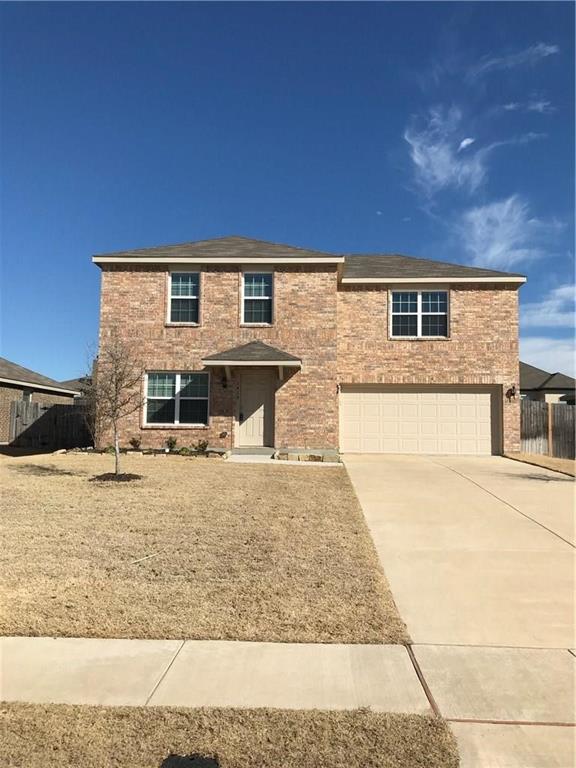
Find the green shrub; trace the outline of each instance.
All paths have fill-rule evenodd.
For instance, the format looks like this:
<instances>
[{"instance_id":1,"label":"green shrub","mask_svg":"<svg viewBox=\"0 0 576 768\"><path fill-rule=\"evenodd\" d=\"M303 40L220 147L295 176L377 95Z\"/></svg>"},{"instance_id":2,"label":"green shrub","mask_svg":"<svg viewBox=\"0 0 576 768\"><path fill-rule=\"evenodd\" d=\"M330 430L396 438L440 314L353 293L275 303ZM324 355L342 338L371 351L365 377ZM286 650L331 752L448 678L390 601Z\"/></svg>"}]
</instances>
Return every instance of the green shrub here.
<instances>
[{"instance_id":1,"label":"green shrub","mask_svg":"<svg viewBox=\"0 0 576 768\"><path fill-rule=\"evenodd\" d=\"M113 445L109 445L104 449L104 453L113 455L114 453L115 455L115 449Z\"/></svg>"},{"instance_id":2,"label":"green shrub","mask_svg":"<svg viewBox=\"0 0 576 768\"><path fill-rule=\"evenodd\" d=\"M140 448L141 444L141 439L136 437L132 437L129 441L129 442L131 446L134 450L138 450Z\"/></svg>"},{"instance_id":3,"label":"green shrub","mask_svg":"<svg viewBox=\"0 0 576 768\"><path fill-rule=\"evenodd\" d=\"M171 436L166 439L165 444L169 451L174 451L176 447L177 443L177 439L175 437Z\"/></svg>"},{"instance_id":4,"label":"green shrub","mask_svg":"<svg viewBox=\"0 0 576 768\"><path fill-rule=\"evenodd\" d=\"M193 448L188 447L184 446L179 449L178 454L184 456L189 456L193 454L194 452Z\"/></svg>"},{"instance_id":5,"label":"green shrub","mask_svg":"<svg viewBox=\"0 0 576 768\"><path fill-rule=\"evenodd\" d=\"M205 453L208 447L208 441L206 440L200 440L196 443L195 448L195 450L199 453Z\"/></svg>"}]
</instances>

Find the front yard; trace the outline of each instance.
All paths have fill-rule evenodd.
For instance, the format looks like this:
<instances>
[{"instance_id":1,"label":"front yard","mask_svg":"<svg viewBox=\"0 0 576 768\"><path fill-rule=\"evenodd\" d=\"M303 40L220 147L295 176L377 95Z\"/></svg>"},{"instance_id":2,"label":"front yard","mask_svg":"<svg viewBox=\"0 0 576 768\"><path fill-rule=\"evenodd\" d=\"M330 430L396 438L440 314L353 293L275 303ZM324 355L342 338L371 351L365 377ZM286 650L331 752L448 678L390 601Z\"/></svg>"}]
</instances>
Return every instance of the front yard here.
<instances>
[{"instance_id":1,"label":"front yard","mask_svg":"<svg viewBox=\"0 0 576 768\"><path fill-rule=\"evenodd\" d=\"M219 768L404 768L458 768L458 759L454 737L441 719L427 716L378 713L362 710L337 712L274 710L131 708L109 708L84 706L7 704L0 707L3 735L2 753L7 767L14 768L174 768L186 764L169 755L203 754L216 757Z\"/></svg>"},{"instance_id":2,"label":"front yard","mask_svg":"<svg viewBox=\"0 0 576 768\"><path fill-rule=\"evenodd\" d=\"M94 482L89 478L111 470L114 461L109 455L73 454L0 458L3 509L0 566L2 598L0 634L102 637L226 639L270 641L396 643L408 640L379 563L358 503L344 469L230 464L220 460L173 457L127 456L122 471L141 474L144 479L120 484Z\"/></svg>"}]
</instances>

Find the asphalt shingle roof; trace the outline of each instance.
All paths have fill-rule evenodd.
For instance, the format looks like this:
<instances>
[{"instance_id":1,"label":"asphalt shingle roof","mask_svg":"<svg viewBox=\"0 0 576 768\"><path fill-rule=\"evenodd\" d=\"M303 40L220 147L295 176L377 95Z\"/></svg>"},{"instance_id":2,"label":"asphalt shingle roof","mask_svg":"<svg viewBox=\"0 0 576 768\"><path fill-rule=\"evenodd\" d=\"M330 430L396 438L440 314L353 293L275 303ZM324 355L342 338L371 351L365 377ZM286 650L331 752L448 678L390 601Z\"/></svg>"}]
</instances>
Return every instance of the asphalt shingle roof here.
<instances>
[{"instance_id":1,"label":"asphalt shingle roof","mask_svg":"<svg viewBox=\"0 0 576 768\"><path fill-rule=\"evenodd\" d=\"M150 258L151 260L164 259L168 261L180 258L240 258L260 258L264 261L276 258L288 259L292 258L297 259L337 258L335 254L239 236L225 237L179 244L98 254L94 257Z\"/></svg>"},{"instance_id":2,"label":"asphalt shingle roof","mask_svg":"<svg viewBox=\"0 0 576 768\"><path fill-rule=\"evenodd\" d=\"M23 382L32 385L39 387L45 386L62 390L73 389L66 386L62 383L19 365L8 360L0 357L0 378Z\"/></svg>"},{"instance_id":3,"label":"asphalt shingle roof","mask_svg":"<svg viewBox=\"0 0 576 768\"><path fill-rule=\"evenodd\" d=\"M264 262L275 259L344 259L343 277L356 279L371 278L436 278L512 277L524 277L519 274L466 266L458 264L389 253L363 254L337 254L240 236L229 236L179 244L96 254L94 258L148 259L152 262L163 261L178 263L178 259L193 258L220 259L224 262L228 259L260 259Z\"/></svg>"},{"instance_id":4,"label":"asphalt shingle roof","mask_svg":"<svg viewBox=\"0 0 576 768\"><path fill-rule=\"evenodd\" d=\"M557 372L553 374L521 361L520 364L520 390L526 390L574 389L576 386L576 380L568 375Z\"/></svg>"},{"instance_id":5,"label":"asphalt shingle roof","mask_svg":"<svg viewBox=\"0 0 576 768\"><path fill-rule=\"evenodd\" d=\"M397 254L346 254L343 277L348 278L426 278L436 277L440 278L461 277L469 278L478 277L524 277L516 273L511 273L421 258Z\"/></svg>"},{"instance_id":6,"label":"asphalt shingle roof","mask_svg":"<svg viewBox=\"0 0 576 768\"><path fill-rule=\"evenodd\" d=\"M218 360L240 362L301 362L299 358L269 345L259 340L258 340L202 358L206 361L218 362Z\"/></svg>"}]
</instances>

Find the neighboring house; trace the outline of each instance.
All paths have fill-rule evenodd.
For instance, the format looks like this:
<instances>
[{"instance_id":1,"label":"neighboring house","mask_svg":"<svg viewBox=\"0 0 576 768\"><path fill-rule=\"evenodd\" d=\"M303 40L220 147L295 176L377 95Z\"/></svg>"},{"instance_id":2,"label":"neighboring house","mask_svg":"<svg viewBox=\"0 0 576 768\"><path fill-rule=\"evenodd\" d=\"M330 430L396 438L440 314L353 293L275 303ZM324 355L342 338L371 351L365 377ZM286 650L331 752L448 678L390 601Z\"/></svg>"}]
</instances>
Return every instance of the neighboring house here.
<instances>
[{"instance_id":1,"label":"neighboring house","mask_svg":"<svg viewBox=\"0 0 576 768\"><path fill-rule=\"evenodd\" d=\"M2 358L0 358L0 444L7 444L10 440L10 408L13 401L37 402L43 405L64 404L70 404L78 392L73 388Z\"/></svg>"},{"instance_id":2,"label":"neighboring house","mask_svg":"<svg viewBox=\"0 0 576 768\"><path fill-rule=\"evenodd\" d=\"M552 374L523 362L520 362L520 390L522 398L553 403L575 404L576 382L574 378L558 372Z\"/></svg>"},{"instance_id":3,"label":"neighboring house","mask_svg":"<svg viewBox=\"0 0 576 768\"><path fill-rule=\"evenodd\" d=\"M120 440L126 445L132 436L141 438L143 446L161 447L170 435L184 446L205 438L211 446L338 449L344 452L458 453L485 454L519 450L519 402L504 395L518 380L518 288L526 279L521 275L397 255L338 255L240 237L226 238L98 255L92 259L102 269L100 335L102 345L114 327L139 345L147 372L142 383L145 407L125 419Z\"/></svg>"},{"instance_id":4,"label":"neighboring house","mask_svg":"<svg viewBox=\"0 0 576 768\"><path fill-rule=\"evenodd\" d=\"M60 382L61 385L70 389L77 390L76 393L77 398L82 396L87 388L90 387L92 379L91 376L83 376L77 378L64 381Z\"/></svg>"}]
</instances>

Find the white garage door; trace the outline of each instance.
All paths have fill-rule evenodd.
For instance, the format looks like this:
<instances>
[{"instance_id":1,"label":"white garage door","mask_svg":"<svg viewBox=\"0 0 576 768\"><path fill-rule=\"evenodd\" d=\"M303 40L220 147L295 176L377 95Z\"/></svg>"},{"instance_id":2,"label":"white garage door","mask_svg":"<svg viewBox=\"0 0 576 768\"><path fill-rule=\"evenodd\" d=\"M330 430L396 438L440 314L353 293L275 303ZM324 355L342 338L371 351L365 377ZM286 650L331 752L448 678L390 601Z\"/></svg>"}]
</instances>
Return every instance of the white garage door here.
<instances>
[{"instance_id":1,"label":"white garage door","mask_svg":"<svg viewBox=\"0 0 576 768\"><path fill-rule=\"evenodd\" d=\"M372 452L450 454L490 454L492 450L492 434L491 391L471 390L465 391L447 387L435 389L412 388L406 387L401 389L366 385L342 385L340 396L340 451L345 452Z\"/></svg>"}]
</instances>

